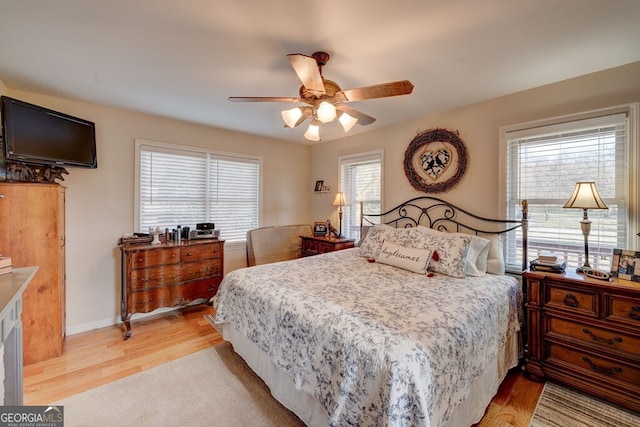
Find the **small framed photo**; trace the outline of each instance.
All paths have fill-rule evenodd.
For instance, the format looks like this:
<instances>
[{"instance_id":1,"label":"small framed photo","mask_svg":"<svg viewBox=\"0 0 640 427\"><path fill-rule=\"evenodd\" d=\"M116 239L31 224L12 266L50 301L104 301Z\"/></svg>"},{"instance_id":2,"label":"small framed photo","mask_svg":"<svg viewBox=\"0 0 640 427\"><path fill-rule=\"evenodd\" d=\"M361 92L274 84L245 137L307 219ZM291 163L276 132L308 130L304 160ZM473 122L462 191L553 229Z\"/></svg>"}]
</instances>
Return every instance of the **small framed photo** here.
<instances>
[{"instance_id":1,"label":"small framed photo","mask_svg":"<svg viewBox=\"0 0 640 427\"><path fill-rule=\"evenodd\" d=\"M635 282L640 282L640 251L618 249L614 249L611 270L612 275L621 279L634 281Z\"/></svg>"},{"instance_id":2,"label":"small framed photo","mask_svg":"<svg viewBox=\"0 0 640 427\"><path fill-rule=\"evenodd\" d=\"M326 222L315 222L314 224L314 228L313 230L314 236L323 236L327 235L328 227Z\"/></svg>"},{"instance_id":3,"label":"small framed photo","mask_svg":"<svg viewBox=\"0 0 640 427\"><path fill-rule=\"evenodd\" d=\"M318 192L323 190L324 182L323 180L317 180L315 184L315 191Z\"/></svg>"}]
</instances>

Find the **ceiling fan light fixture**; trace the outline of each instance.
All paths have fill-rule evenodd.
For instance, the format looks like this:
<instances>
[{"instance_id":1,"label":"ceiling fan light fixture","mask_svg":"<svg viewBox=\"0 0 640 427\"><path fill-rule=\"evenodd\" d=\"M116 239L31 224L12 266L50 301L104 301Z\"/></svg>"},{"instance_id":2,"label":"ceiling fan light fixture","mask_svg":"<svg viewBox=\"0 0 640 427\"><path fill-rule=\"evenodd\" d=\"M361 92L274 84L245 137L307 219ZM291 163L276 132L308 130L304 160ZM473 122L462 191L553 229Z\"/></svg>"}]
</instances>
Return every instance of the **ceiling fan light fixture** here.
<instances>
[{"instance_id":1,"label":"ceiling fan light fixture","mask_svg":"<svg viewBox=\"0 0 640 427\"><path fill-rule=\"evenodd\" d=\"M318 121L314 119L309 126L307 130L304 135L304 136L307 140L314 141L320 141L319 126L319 125Z\"/></svg>"},{"instance_id":2,"label":"ceiling fan light fixture","mask_svg":"<svg viewBox=\"0 0 640 427\"><path fill-rule=\"evenodd\" d=\"M339 116L339 120L345 132L349 132L350 129L356 124L358 120L355 118L344 112L342 112Z\"/></svg>"},{"instance_id":3,"label":"ceiling fan light fixture","mask_svg":"<svg viewBox=\"0 0 640 427\"><path fill-rule=\"evenodd\" d=\"M317 109L317 118L323 123L328 123L332 121L336 118L336 109L335 105L331 103L326 101L322 101L319 105Z\"/></svg>"},{"instance_id":4,"label":"ceiling fan light fixture","mask_svg":"<svg viewBox=\"0 0 640 427\"><path fill-rule=\"evenodd\" d=\"M291 109L282 111L281 114L284 122L287 127L292 128L296 126L298 121L302 116L302 111L300 107L296 107Z\"/></svg>"}]
</instances>

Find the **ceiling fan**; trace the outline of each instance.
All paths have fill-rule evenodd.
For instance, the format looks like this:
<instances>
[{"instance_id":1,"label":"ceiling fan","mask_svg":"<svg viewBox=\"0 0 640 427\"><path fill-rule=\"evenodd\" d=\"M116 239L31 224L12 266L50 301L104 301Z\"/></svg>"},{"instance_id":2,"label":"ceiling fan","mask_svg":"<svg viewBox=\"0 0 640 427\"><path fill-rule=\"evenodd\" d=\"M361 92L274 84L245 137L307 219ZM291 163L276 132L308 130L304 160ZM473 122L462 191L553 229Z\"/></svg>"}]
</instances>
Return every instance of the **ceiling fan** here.
<instances>
[{"instance_id":1,"label":"ceiling fan","mask_svg":"<svg viewBox=\"0 0 640 427\"><path fill-rule=\"evenodd\" d=\"M410 94L414 87L410 81L406 80L385 83L364 87L346 90L342 90L336 82L325 78L322 74L322 67L329 61L330 55L325 52L315 52L311 56L300 54L288 54L287 58L302 83L299 92L299 97L228 97L231 102L282 102L305 103L305 105L282 111L282 116L286 127L294 128L310 117L311 123L304 135L306 139L313 141L320 141L319 127L321 123L329 123L337 117L347 133L355 124L366 125L373 123L376 119L347 105L348 102Z\"/></svg>"}]
</instances>

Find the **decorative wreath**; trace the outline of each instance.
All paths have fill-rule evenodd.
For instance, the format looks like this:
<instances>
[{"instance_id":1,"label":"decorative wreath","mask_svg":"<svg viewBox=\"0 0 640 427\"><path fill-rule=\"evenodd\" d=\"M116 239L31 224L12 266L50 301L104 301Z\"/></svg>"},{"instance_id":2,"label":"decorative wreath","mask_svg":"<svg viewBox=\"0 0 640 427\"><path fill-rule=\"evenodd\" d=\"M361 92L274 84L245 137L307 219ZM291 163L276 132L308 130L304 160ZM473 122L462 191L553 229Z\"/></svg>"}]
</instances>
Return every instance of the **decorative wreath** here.
<instances>
[{"instance_id":1,"label":"decorative wreath","mask_svg":"<svg viewBox=\"0 0 640 427\"><path fill-rule=\"evenodd\" d=\"M459 133L437 128L420 132L411 141L405 153L404 164L405 173L411 184L416 190L428 193L437 193L446 191L456 185L465 173L468 161L468 156L466 147L460 138Z\"/></svg>"}]
</instances>

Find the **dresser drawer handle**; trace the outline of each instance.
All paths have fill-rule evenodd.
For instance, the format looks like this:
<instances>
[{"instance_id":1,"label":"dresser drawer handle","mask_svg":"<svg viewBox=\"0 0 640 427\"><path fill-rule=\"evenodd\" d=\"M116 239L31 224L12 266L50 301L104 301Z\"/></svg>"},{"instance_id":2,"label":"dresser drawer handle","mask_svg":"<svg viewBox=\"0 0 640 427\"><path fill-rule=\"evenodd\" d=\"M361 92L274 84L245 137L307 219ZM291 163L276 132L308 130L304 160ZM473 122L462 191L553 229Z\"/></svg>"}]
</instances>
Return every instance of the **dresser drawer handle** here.
<instances>
[{"instance_id":1,"label":"dresser drawer handle","mask_svg":"<svg viewBox=\"0 0 640 427\"><path fill-rule=\"evenodd\" d=\"M193 253L189 252L188 251L187 256L192 256L192 254Z\"/></svg>"},{"instance_id":2,"label":"dresser drawer handle","mask_svg":"<svg viewBox=\"0 0 640 427\"><path fill-rule=\"evenodd\" d=\"M632 307L631 311L628 313L628 317L635 320L640 321L640 315L635 312L639 312L640 314L640 306L634 306L636 307Z\"/></svg>"},{"instance_id":3,"label":"dresser drawer handle","mask_svg":"<svg viewBox=\"0 0 640 427\"><path fill-rule=\"evenodd\" d=\"M564 304L571 307L578 307L579 304L576 297L575 296L571 294L567 294L564 299Z\"/></svg>"},{"instance_id":4,"label":"dresser drawer handle","mask_svg":"<svg viewBox=\"0 0 640 427\"><path fill-rule=\"evenodd\" d=\"M619 367L615 367L607 369L608 368L600 367L592 363L589 358L585 356L582 360L588 363L591 369L601 374L603 374L609 376L613 376L614 374L622 372L622 369Z\"/></svg>"},{"instance_id":5,"label":"dresser drawer handle","mask_svg":"<svg viewBox=\"0 0 640 427\"><path fill-rule=\"evenodd\" d=\"M172 253L170 257L173 258L177 257L175 256L177 255Z\"/></svg>"},{"instance_id":6,"label":"dresser drawer handle","mask_svg":"<svg viewBox=\"0 0 640 427\"><path fill-rule=\"evenodd\" d=\"M620 337L615 337L611 339L608 340L603 338L597 337L588 330L590 329L584 328L583 331L585 334L589 335L592 340L595 341L608 344L611 345L615 344L617 341L618 343L622 342L622 338Z\"/></svg>"}]
</instances>

